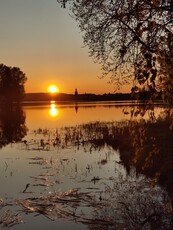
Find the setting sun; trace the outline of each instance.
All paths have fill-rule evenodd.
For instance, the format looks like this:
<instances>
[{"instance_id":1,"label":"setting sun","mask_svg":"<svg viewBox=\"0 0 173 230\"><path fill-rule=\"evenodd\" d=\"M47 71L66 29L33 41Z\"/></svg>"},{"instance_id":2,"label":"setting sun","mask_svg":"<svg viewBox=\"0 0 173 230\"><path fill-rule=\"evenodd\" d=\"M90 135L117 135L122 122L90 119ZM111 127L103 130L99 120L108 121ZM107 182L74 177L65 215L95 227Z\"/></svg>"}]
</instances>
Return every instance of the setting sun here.
<instances>
[{"instance_id":1,"label":"setting sun","mask_svg":"<svg viewBox=\"0 0 173 230\"><path fill-rule=\"evenodd\" d=\"M55 93L59 92L59 88L55 85L51 85L48 87L48 91L51 93Z\"/></svg>"}]
</instances>

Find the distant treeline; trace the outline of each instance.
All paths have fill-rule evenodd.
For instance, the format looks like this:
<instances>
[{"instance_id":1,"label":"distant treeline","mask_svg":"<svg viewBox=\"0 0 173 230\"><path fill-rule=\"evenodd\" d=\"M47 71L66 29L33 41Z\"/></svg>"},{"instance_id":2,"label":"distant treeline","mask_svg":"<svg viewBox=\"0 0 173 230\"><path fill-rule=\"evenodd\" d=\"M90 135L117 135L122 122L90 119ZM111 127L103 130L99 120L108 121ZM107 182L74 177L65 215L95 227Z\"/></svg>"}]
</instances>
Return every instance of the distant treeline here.
<instances>
[{"instance_id":1,"label":"distant treeline","mask_svg":"<svg viewBox=\"0 0 173 230\"><path fill-rule=\"evenodd\" d=\"M75 94L56 93L58 94L42 93L29 93L25 94L23 101L49 101L53 100L60 101L108 101L127 100L146 100L150 98L150 93L146 92L142 92L142 93L131 96L133 95L130 93L119 93L111 94L113 93L105 94L90 94L90 93L74 95ZM162 99L160 98L162 97L158 96L157 100Z\"/></svg>"}]
</instances>

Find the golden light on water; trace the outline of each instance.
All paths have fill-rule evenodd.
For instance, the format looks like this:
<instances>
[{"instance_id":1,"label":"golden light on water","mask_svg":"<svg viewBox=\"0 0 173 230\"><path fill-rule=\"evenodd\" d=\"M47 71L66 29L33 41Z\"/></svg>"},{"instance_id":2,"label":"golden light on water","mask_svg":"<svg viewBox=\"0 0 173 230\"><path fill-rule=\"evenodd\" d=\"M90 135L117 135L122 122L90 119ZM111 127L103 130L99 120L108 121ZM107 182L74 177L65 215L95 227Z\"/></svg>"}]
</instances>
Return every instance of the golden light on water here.
<instances>
[{"instance_id":1,"label":"golden light on water","mask_svg":"<svg viewBox=\"0 0 173 230\"><path fill-rule=\"evenodd\" d=\"M48 91L53 94L56 93L60 92L59 91L59 88L55 85L51 85L48 87Z\"/></svg>"},{"instance_id":2,"label":"golden light on water","mask_svg":"<svg viewBox=\"0 0 173 230\"><path fill-rule=\"evenodd\" d=\"M51 102L49 113L51 117L55 117L58 116L59 112L60 111L56 108L56 104L53 102Z\"/></svg>"}]
</instances>

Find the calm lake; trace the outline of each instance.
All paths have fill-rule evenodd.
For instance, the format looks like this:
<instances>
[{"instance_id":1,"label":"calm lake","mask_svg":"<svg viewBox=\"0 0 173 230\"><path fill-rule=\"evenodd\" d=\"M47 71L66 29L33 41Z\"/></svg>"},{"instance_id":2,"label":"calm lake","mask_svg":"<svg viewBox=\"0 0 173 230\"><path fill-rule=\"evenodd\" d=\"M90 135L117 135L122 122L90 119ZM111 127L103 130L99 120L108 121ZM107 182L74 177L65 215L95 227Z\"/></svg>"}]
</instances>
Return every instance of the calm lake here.
<instances>
[{"instance_id":1,"label":"calm lake","mask_svg":"<svg viewBox=\"0 0 173 230\"><path fill-rule=\"evenodd\" d=\"M129 121L133 110L144 106L136 102L112 102L74 103L60 103L53 101L48 103L26 104L20 108L8 110L1 109L0 123L3 130L1 137L0 160L0 228L6 226L14 230L39 229L64 229L68 230L101 229L172 229L172 204L171 189L167 190L152 176L142 172L134 167L128 166L120 155L121 148L109 143L109 139L104 142L104 138L110 129L109 137L112 138L113 132L117 126ZM156 105L154 112L156 119L163 111L162 106ZM147 112L143 117L146 122L151 115ZM128 148L121 151L128 152Z\"/></svg>"}]
</instances>

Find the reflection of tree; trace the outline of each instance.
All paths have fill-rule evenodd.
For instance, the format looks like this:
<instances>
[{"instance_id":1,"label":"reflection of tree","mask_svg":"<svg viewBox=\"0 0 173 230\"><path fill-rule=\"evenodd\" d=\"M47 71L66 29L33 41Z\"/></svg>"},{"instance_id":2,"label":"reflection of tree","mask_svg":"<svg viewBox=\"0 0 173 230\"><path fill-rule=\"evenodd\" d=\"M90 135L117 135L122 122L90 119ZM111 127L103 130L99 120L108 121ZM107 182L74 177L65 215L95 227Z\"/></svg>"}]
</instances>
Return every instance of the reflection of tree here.
<instances>
[{"instance_id":1,"label":"reflection of tree","mask_svg":"<svg viewBox=\"0 0 173 230\"><path fill-rule=\"evenodd\" d=\"M130 174L132 168L135 167L137 173L141 174L145 174L151 178L153 182L153 187L158 182L166 189L169 194L172 201L173 201L173 185L172 181L173 163L173 157L172 153L173 145L173 131L171 131L169 127L170 121L168 117L159 118L153 122L144 120L136 121L137 120L122 122L100 122L90 123L73 127L67 127L62 131L58 131L58 145L60 148L60 145L64 146L74 144L89 150L90 151L98 149L104 147L105 145L110 146L115 150L119 149L121 161L116 163L124 165L126 169L128 174ZM53 134L56 136L57 134Z\"/></svg>"},{"instance_id":2,"label":"reflection of tree","mask_svg":"<svg viewBox=\"0 0 173 230\"><path fill-rule=\"evenodd\" d=\"M76 144L85 146L88 145L90 150L94 149L99 148L105 145L105 144L114 148L115 149L119 149L120 153L121 163L125 166L128 173L130 173L132 167L135 167L138 173L143 173L149 177L153 178L153 185L159 182L168 192L173 203L173 185L172 181L173 177L172 173L173 171L173 157L172 153L173 145L173 131L169 128L170 122L170 117L160 117L156 120L154 122L141 120L139 121L130 121L122 123L111 122L107 123L102 123L98 122L94 123L86 124L80 126L67 129L67 133L66 133L69 142L74 141Z\"/></svg>"},{"instance_id":3,"label":"reflection of tree","mask_svg":"<svg viewBox=\"0 0 173 230\"><path fill-rule=\"evenodd\" d=\"M104 200L98 203L94 216L98 219L107 221L113 226L109 228L103 226L99 228L98 227L94 228L91 224L89 229L95 230L94 229L130 229L128 230L137 229L170 229L172 220L171 215L172 211L170 202L169 198L166 193L159 187L154 187L154 188L150 186L150 181L141 176L136 176L132 174L126 177L120 174L118 179L117 177L113 182L114 182L113 188L109 187L103 192L104 196Z\"/></svg>"},{"instance_id":4,"label":"reflection of tree","mask_svg":"<svg viewBox=\"0 0 173 230\"><path fill-rule=\"evenodd\" d=\"M172 211L170 200L166 192L159 187L152 187L150 179L146 179L142 176L130 175L126 176L118 172L116 179L112 180L113 186L105 185L106 187L100 192L102 197L101 199L98 193L87 192L83 192L79 189L73 189L63 192L42 193L41 195L19 200L15 203L20 205L25 213L32 213L32 212L44 215L52 220L63 218L88 225L88 229L96 230L119 229L130 229L128 230L139 229L147 230L149 229L166 230L171 229Z\"/></svg>"},{"instance_id":5,"label":"reflection of tree","mask_svg":"<svg viewBox=\"0 0 173 230\"><path fill-rule=\"evenodd\" d=\"M55 130L41 129L36 130L34 134L42 134L46 141L48 137L54 147L62 148L62 149L77 145L79 150L84 148L86 152L96 150L105 146L110 146L114 149L119 149L120 153L121 161L115 162L115 164L124 165L128 172L127 174L121 171L116 170L115 178L111 177L108 183L100 182L106 186L101 188L96 192L81 192L81 190L75 189L62 193L43 194L39 197L19 201L26 213L31 211L43 214L51 219L55 219L63 217L70 220L74 220L88 225L89 229L130 229L167 229L171 229L173 221L172 208L172 170L171 151L173 143L169 143L166 150L165 145L172 140L173 133L166 124L170 122L165 117L154 122L141 120L142 121L110 122L102 122L90 123L73 127L67 127ZM158 182L166 189L165 190L158 186ZM147 178L141 174L151 177ZM107 159L103 162L106 164ZM169 167L165 166L169 163ZM48 164L53 164L48 161Z\"/></svg>"},{"instance_id":6,"label":"reflection of tree","mask_svg":"<svg viewBox=\"0 0 173 230\"><path fill-rule=\"evenodd\" d=\"M4 105L1 105L0 108L0 148L1 148L6 145L13 142L19 141L26 135L27 131L27 129L25 125L25 114L22 109L20 105L17 105L8 104Z\"/></svg>"},{"instance_id":7,"label":"reflection of tree","mask_svg":"<svg viewBox=\"0 0 173 230\"><path fill-rule=\"evenodd\" d=\"M173 171L173 157L172 153L173 145L173 132L169 126L170 122L168 117L166 118L160 119L153 123L151 122L145 123L147 122L139 123L132 123L128 129L126 129L126 135L129 135L129 142L126 144L129 149L128 153L123 147L120 152L122 160L123 160L125 167L129 168L129 165L134 166L138 173L142 173L153 178L153 186L158 182L165 187L169 194L173 203L173 185L172 181L173 177L172 173Z\"/></svg>"},{"instance_id":8,"label":"reflection of tree","mask_svg":"<svg viewBox=\"0 0 173 230\"><path fill-rule=\"evenodd\" d=\"M121 207L117 208L117 201L113 202L113 197L110 196L112 208L109 207L105 212L108 216L108 210L115 210L114 216L116 216L116 210L121 210L121 215L123 219L122 223L127 223L130 229L170 229L173 219L172 213L173 197L173 157L172 153L173 145L173 132L170 128L170 114L166 116L165 115L153 121L147 121L143 120L137 121L128 121L120 124L112 123L97 123L84 126L85 132L90 137L91 142L95 144L95 147L99 146L109 145L115 149L119 149L121 161L119 163L124 165L129 175L130 175L134 168L137 175L144 174L152 179L148 180L148 185L142 182L138 183L130 183L128 178L126 184L123 179L121 183L115 183L113 191L118 202ZM162 196L157 184L160 184L167 192L169 197L166 198L166 193ZM82 139L87 135L81 135ZM117 191L119 191L119 196L117 195Z\"/></svg>"}]
</instances>

